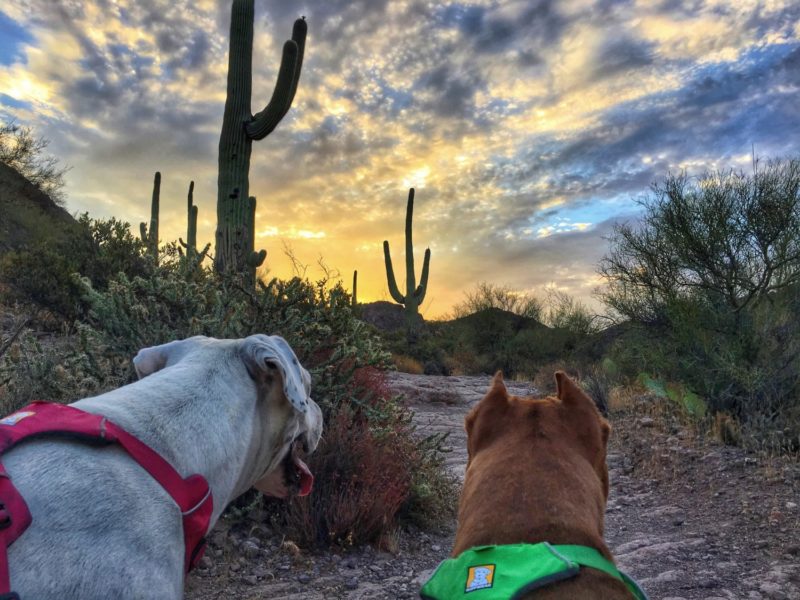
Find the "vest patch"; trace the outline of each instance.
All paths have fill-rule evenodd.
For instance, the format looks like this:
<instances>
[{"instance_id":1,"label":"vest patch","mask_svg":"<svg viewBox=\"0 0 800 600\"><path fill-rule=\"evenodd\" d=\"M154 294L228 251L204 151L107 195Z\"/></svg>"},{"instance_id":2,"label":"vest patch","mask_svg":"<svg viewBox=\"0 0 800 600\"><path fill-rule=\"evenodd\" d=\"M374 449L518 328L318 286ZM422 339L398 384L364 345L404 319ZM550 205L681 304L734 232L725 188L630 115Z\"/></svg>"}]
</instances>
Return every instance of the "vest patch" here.
<instances>
[{"instance_id":1,"label":"vest patch","mask_svg":"<svg viewBox=\"0 0 800 600\"><path fill-rule=\"evenodd\" d=\"M32 411L22 411L20 412L14 413L0 420L0 425L4 425L11 426L16 425L20 421L25 418L37 414Z\"/></svg>"},{"instance_id":2,"label":"vest patch","mask_svg":"<svg viewBox=\"0 0 800 600\"><path fill-rule=\"evenodd\" d=\"M494 575L496 566L492 564L473 566L469 567L467 576L465 593L493 587Z\"/></svg>"}]
</instances>

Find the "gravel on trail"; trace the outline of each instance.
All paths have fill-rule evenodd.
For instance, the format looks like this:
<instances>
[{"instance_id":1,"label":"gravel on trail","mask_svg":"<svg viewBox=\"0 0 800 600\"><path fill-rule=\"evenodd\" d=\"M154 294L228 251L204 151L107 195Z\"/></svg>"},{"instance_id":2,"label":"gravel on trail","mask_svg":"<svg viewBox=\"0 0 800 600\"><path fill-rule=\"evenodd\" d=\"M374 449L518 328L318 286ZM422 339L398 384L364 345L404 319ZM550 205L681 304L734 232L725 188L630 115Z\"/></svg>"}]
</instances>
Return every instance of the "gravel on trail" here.
<instances>
[{"instance_id":1,"label":"gravel on trail","mask_svg":"<svg viewBox=\"0 0 800 600\"><path fill-rule=\"evenodd\" d=\"M692 432L676 423L666 424L648 417L611 414L612 432L608 457L611 486L606 518L606 539L620 567L639 581L651 600L800 600L800 466L796 460L750 454L741 449L696 439ZM210 536L209 548L199 568L187 578L185 599L399 600L417 598L419 587L451 549L455 524L447 531L436 533L407 529L398 532L393 554L367 547L347 551L305 552L279 533L255 522L234 526L221 519ZM405 396L421 435L448 432L446 468L462 479L466 463L466 439L462 422L469 408L482 397L490 385L490 376L445 377L390 373L391 389ZM529 383L506 381L511 394L535 395L537 390Z\"/></svg>"}]
</instances>

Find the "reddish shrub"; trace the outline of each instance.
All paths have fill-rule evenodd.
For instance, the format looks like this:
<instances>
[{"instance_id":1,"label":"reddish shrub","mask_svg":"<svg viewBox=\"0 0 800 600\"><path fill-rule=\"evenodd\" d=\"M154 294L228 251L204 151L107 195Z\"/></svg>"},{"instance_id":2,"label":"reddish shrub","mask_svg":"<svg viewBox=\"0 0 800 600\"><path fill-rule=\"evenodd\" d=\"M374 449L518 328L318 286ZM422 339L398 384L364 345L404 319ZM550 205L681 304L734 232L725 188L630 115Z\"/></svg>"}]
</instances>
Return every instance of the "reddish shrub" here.
<instances>
[{"instance_id":1,"label":"reddish shrub","mask_svg":"<svg viewBox=\"0 0 800 600\"><path fill-rule=\"evenodd\" d=\"M292 538L305 547L326 546L330 544L353 545L372 542L394 527L398 512L409 496L412 480L410 466L414 464L413 455L416 450L411 437L404 424L398 420L378 430L370 427L365 418L344 405L328 419L324 437L317 450L307 461L315 477L314 491L310 496L293 500L284 515Z\"/></svg>"}]
</instances>

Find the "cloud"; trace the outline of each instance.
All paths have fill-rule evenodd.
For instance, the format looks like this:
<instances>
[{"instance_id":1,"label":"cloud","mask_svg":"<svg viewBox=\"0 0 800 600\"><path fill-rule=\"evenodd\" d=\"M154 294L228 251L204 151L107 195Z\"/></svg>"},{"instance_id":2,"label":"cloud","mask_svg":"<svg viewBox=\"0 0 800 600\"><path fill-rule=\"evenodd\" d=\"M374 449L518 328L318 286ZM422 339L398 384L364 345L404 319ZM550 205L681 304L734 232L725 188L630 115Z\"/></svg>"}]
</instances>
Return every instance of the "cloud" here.
<instances>
[{"instance_id":1,"label":"cloud","mask_svg":"<svg viewBox=\"0 0 800 600\"><path fill-rule=\"evenodd\" d=\"M475 281L490 280L528 290L552 281L587 298L596 280L592 267L606 247L603 237L615 219L636 215L634 199L670 170L723 168L755 148L760 156L797 153L800 142L800 27L800 7L789 1L727 3L719 0L641 2L601 0L467 1L310 0L300 5L274 0L257 0L253 60L253 112L264 107L274 87L282 47L296 18L306 15L310 31L300 83L292 108L275 131L252 148L250 187L258 199L257 223L273 274L289 274L291 267L280 251L280 240L290 239L302 262L315 263L319 255L343 272L360 269L360 297L386 297L381 241L402 249L407 187L418 188L413 232L418 256L429 245L432 253L428 316L446 312ZM67 174L70 208L137 222L148 216L153 171L162 171L162 230L166 240L185 233L185 187L192 178L200 211L199 239L213 240L216 215L217 146L226 91L229 3L215 0L129 0L86 2L67 0L7 0L0 15L0 115L34 125L73 169Z\"/></svg>"}]
</instances>

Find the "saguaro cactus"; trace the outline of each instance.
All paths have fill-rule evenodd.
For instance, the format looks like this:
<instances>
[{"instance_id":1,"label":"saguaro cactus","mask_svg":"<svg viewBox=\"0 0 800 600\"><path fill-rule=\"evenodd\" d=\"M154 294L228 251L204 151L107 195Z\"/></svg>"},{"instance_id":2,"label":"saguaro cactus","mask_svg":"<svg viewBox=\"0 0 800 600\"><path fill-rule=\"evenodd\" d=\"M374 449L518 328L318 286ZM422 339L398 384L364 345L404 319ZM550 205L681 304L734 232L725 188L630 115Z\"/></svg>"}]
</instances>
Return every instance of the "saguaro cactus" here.
<instances>
[{"instance_id":1,"label":"saguaro cactus","mask_svg":"<svg viewBox=\"0 0 800 600\"><path fill-rule=\"evenodd\" d=\"M198 208L193 202L193 197L194 181L191 180L187 198L187 240L179 239L180 244L186 249L186 255L196 260L198 265L204 259L210 247L210 243L206 245L202 252L197 252L197 228Z\"/></svg>"},{"instance_id":2,"label":"saguaro cactus","mask_svg":"<svg viewBox=\"0 0 800 600\"><path fill-rule=\"evenodd\" d=\"M353 276L352 295L351 301L352 307L356 307L358 303L357 300L357 270L354 270Z\"/></svg>"},{"instance_id":3,"label":"saguaro cactus","mask_svg":"<svg viewBox=\"0 0 800 600\"><path fill-rule=\"evenodd\" d=\"M391 296L398 303L404 305L408 333L416 330L420 322L419 307L424 300L426 294L429 271L430 255L430 248L426 249L425 253L420 285L416 287L412 237L412 225L414 194L414 190L412 187L409 191L405 226L406 258L406 294L402 295L399 290L395 279L388 241L383 242L388 284Z\"/></svg>"},{"instance_id":4,"label":"saguaro cactus","mask_svg":"<svg viewBox=\"0 0 800 600\"><path fill-rule=\"evenodd\" d=\"M295 21L291 40L285 43L276 85L271 98L265 109L253 116L251 112L253 28L254 17L254 0L232 0L227 96L219 145L219 161L215 269L219 272L244 272L253 280L256 267L262 263L267 251L254 252L255 226L255 198L249 195L249 171L252 141L262 139L272 132L288 111L295 95L302 65L307 27L304 18Z\"/></svg>"},{"instance_id":5,"label":"saguaro cactus","mask_svg":"<svg viewBox=\"0 0 800 600\"><path fill-rule=\"evenodd\" d=\"M151 216L149 230L145 222L140 222L140 236L145 245L147 253L157 260L158 256L159 213L160 195L161 173L156 171L154 178L154 183L151 204Z\"/></svg>"}]
</instances>

